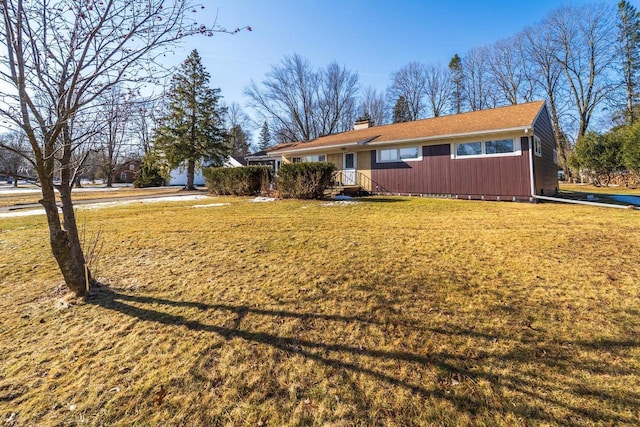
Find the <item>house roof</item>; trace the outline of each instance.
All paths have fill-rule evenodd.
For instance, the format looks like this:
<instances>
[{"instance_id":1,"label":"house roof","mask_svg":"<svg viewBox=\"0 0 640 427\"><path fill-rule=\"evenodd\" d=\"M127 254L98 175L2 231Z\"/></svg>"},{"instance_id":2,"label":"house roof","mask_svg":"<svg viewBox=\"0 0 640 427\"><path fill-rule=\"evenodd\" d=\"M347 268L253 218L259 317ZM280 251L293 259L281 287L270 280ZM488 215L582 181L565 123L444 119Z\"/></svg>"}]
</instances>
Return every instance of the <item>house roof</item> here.
<instances>
[{"instance_id":1,"label":"house roof","mask_svg":"<svg viewBox=\"0 0 640 427\"><path fill-rule=\"evenodd\" d=\"M512 130L523 130L531 127L544 105L545 101L536 101L527 103L490 109L401 123L372 127L364 129L347 131L322 137L306 142L282 144L266 151L273 154L318 148L371 145L405 141L446 138L460 136Z\"/></svg>"}]
</instances>

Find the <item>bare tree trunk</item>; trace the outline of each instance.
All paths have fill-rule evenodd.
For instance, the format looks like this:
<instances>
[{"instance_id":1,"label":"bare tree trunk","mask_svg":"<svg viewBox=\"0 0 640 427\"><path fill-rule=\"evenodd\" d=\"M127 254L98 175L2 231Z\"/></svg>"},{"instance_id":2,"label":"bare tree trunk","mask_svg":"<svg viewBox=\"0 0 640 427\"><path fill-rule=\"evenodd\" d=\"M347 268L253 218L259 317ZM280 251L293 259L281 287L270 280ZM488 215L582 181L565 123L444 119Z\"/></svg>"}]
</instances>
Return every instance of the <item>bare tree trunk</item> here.
<instances>
[{"instance_id":1,"label":"bare tree trunk","mask_svg":"<svg viewBox=\"0 0 640 427\"><path fill-rule=\"evenodd\" d=\"M194 182L195 168L195 160L191 159L189 161L188 159L187 172L187 180L185 188L187 190L195 190Z\"/></svg>"},{"instance_id":2,"label":"bare tree trunk","mask_svg":"<svg viewBox=\"0 0 640 427\"><path fill-rule=\"evenodd\" d=\"M12 177L14 178L13 182L13 186L17 188L18 186L18 177L16 176Z\"/></svg>"},{"instance_id":3,"label":"bare tree trunk","mask_svg":"<svg viewBox=\"0 0 640 427\"><path fill-rule=\"evenodd\" d=\"M86 296L88 292L86 285L85 268L85 261L79 238L69 188L60 192L63 214L64 230L60 219L54 193L53 182L48 178L42 181L42 191L43 197L40 201L45 210L49 227L50 241L52 253L61 271L67 286L76 296ZM89 272L88 281L94 283Z\"/></svg>"},{"instance_id":4,"label":"bare tree trunk","mask_svg":"<svg viewBox=\"0 0 640 427\"><path fill-rule=\"evenodd\" d=\"M107 179L106 186L108 188L112 188L113 186L113 173L114 172L110 171L105 175L107 175Z\"/></svg>"}]
</instances>

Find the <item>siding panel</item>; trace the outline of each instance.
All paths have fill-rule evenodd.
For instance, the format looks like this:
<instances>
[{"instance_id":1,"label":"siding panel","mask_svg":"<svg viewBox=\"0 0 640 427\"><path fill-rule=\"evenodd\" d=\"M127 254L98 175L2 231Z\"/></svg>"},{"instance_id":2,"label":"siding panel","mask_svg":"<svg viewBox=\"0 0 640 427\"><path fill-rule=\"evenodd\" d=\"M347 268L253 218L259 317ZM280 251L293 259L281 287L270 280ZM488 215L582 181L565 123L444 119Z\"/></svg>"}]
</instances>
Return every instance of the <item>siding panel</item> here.
<instances>
[{"instance_id":1,"label":"siding panel","mask_svg":"<svg viewBox=\"0 0 640 427\"><path fill-rule=\"evenodd\" d=\"M451 159L451 144L426 145L422 147L422 161L382 163L377 163L375 150L370 151L371 167L371 177L374 182L373 191L407 194L439 194L466 197L495 199L497 195L504 199L514 197L521 199L528 199L530 195L528 164L528 147L527 138L523 137L522 155L501 157L487 157L471 159Z\"/></svg>"}]
</instances>

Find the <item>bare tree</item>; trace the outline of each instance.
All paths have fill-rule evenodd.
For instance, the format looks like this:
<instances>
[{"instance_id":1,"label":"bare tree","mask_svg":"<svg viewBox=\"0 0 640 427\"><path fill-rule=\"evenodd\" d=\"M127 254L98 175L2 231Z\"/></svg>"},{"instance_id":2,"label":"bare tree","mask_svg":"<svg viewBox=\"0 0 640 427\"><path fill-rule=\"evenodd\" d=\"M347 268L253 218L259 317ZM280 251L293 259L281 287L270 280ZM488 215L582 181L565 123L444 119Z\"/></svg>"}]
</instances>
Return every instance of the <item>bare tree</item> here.
<instances>
[{"instance_id":1,"label":"bare tree","mask_svg":"<svg viewBox=\"0 0 640 427\"><path fill-rule=\"evenodd\" d=\"M384 94L370 86L365 88L362 94L362 99L358 111L361 116L368 115L374 126L384 125L388 123L388 109Z\"/></svg>"},{"instance_id":2,"label":"bare tree","mask_svg":"<svg viewBox=\"0 0 640 427\"><path fill-rule=\"evenodd\" d=\"M238 103L233 102L228 106L223 106L223 119L226 130L225 142L231 155L238 156L246 156L251 150L251 146L250 142L251 136L248 131L251 124L251 120L247 114L246 115Z\"/></svg>"},{"instance_id":3,"label":"bare tree","mask_svg":"<svg viewBox=\"0 0 640 427\"><path fill-rule=\"evenodd\" d=\"M352 125L355 114L355 98L357 91L358 75L334 63L330 64L325 70L315 71L307 60L297 54L285 57L279 65L273 66L261 84L252 81L244 92L250 99L249 104L263 119L268 121L273 134L278 141L308 141L317 137L346 130Z\"/></svg>"},{"instance_id":4,"label":"bare tree","mask_svg":"<svg viewBox=\"0 0 640 427\"><path fill-rule=\"evenodd\" d=\"M28 144L24 135L18 132L12 132L0 135L0 175L12 177L14 186L18 187L18 180L31 178L30 167L25 157L29 149Z\"/></svg>"},{"instance_id":5,"label":"bare tree","mask_svg":"<svg viewBox=\"0 0 640 427\"><path fill-rule=\"evenodd\" d=\"M31 147L29 159L38 174L42 195L41 203L46 211L51 248L68 288L80 297L86 295L93 280L87 268L78 232L71 195L72 184L77 171L73 155L85 141L72 134L72 121L96 113L92 106L100 96L116 85L139 85L149 73L159 73L154 65L155 59L185 35L198 33L211 34L215 31L227 31L220 28L208 28L187 19L193 8L187 1L178 0L170 3L160 0L141 2L133 0L90 0L83 2L72 0L52 0L44 3L19 0L0 0L0 45L6 52L0 56L0 95L6 103L0 108L0 115L25 134ZM58 212L54 188L58 190L62 206L62 221ZM54 177L59 172L60 182L54 182Z\"/></svg>"},{"instance_id":6,"label":"bare tree","mask_svg":"<svg viewBox=\"0 0 640 427\"><path fill-rule=\"evenodd\" d=\"M529 61L527 69L527 80L533 82L537 90L546 99L558 148L560 166L564 168L566 174L568 171L567 159L570 150L567 139L561 125L561 118L568 108L566 86L564 80L564 74L562 66L556 59L559 54L557 44L553 41L551 24L548 20L524 30L522 34L526 41L523 45L525 54Z\"/></svg>"},{"instance_id":7,"label":"bare tree","mask_svg":"<svg viewBox=\"0 0 640 427\"><path fill-rule=\"evenodd\" d=\"M97 148L100 154L101 160L99 165L106 179L106 186L110 188L113 184L117 167L131 151L131 143L132 135L130 119L134 110L134 102L132 98L137 95L134 92L125 90L121 87L115 86L108 91L101 95L99 99L100 104L98 108L104 121L100 134Z\"/></svg>"},{"instance_id":8,"label":"bare tree","mask_svg":"<svg viewBox=\"0 0 640 427\"><path fill-rule=\"evenodd\" d=\"M357 74L352 72L334 62L325 67L327 68L321 72L321 92L318 101L318 111L320 116L319 135L328 135L348 129L352 127L356 117L356 98L359 88L358 84L359 78Z\"/></svg>"},{"instance_id":9,"label":"bare tree","mask_svg":"<svg viewBox=\"0 0 640 427\"><path fill-rule=\"evenodd\" d=\"M485 47L478 47L470 50L462 59L463 77L463 88L464 98L472 111L482 110L494 106L494 102L495 96L489 80L488 65L488 49Z\"/></svg>"},{"instance_id":10,"label":"bare tree","mask_svg":"<svg viewBox=\"0 0 640 427\"><path fill-rule=\"evenodd\" d=\"M418 62L411 62L392 74L391 78L392 82L387 94L394 103L402 96L408 104L409 108L409 116L410 120L416 120L424 117L425 109L425 98L427 90L427 75L425 65Z\"/></svg>"},{"instance_id":11,"label":"bare tree","mask_svg":"<svg viewBox=\"0 0 640 427\"><path fill-rule=\"evenodd\" d=\"M271 68L261 86L251 80L250 85L245 89L245 93L250 99L249 105L266 119L271 121L273 130L277 135L280 141L307 141L315 138L317 134L314 113L317 108L317 95L319 91L319 76L312 68L309 62L298 54L284 58L280 64Z\"/></svg>"},{"instance_id":12,"label":"bare tree","mask_svg":"<svg viewBox=\"0 0 640 427\"><path fill-rule=\"evenodd\" d=\"M433 117L438 117L447 113L452 98L454 93L454 83L450 78L450 71L439 64L429 64L425 66L425 95L427 107Z\"/></svg>"},{"instance_id":13,"label":"bare tree","mask_svg":"<svg viewBox=\"0 0 640 427\"><path fill-rule=\"evenodd\" d=\"M610 98L616 88L616 82L610 78L615 59L615 29L614 12L611 7L601 4L590 4L579 7L569 6L561 8L552 13L549 18L549 26L552 31L553 40L557 47L557 60L563 69L577 116L578 124L578 139L586 134L592 116L597 107Z\"/></svg>"},{"instance_id":14,"label":"bare tree","mask_svg":"<svg viewBox=\"0 0 640 427\"><path fill-rule=\"evenodd\" d=\"M506 103L510 105L515 105L523 101L527 102L532 100L532 85L527 85L526 74L526 64L525 64L520 35L498 41L489 48L489 53L487 57L488 70L493 81L493 86L498 94L498 104Z\"/></svg>"}]
</instances>

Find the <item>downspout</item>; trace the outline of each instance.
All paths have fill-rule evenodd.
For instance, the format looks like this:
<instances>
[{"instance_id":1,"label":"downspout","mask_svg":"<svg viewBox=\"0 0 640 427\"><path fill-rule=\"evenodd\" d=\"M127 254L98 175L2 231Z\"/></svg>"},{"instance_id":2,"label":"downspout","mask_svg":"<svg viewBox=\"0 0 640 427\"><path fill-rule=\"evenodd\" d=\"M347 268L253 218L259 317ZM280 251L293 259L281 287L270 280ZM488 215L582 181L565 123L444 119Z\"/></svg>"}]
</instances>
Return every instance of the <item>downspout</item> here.
<instances>
[{"instance_id":1,"label":"downspout","mask_svg":"<svg viewBox=\"0 0 640 427\"><path fill-rule=\"evenodd\" d=\"M529 149L529 159L530 175L531 197L532 202L536 197L535 185L534 178L534 174L533 151L533 136L527 136L528 143ZM528 134L529 129L525 129L525 134Z\"/></svg>"}]
</instances>

